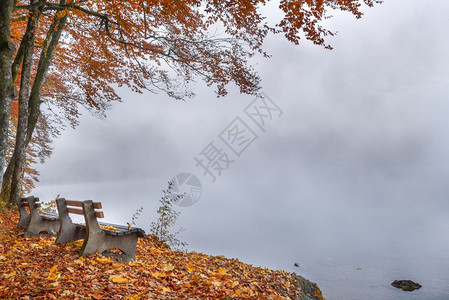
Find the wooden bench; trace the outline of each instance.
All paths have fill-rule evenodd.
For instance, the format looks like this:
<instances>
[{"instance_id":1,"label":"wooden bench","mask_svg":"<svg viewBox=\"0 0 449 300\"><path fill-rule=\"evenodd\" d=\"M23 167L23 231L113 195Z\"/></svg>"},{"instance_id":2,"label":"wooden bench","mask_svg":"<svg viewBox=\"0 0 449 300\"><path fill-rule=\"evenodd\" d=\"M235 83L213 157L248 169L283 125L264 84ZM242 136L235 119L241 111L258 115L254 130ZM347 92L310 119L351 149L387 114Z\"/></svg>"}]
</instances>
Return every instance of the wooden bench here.
<instances>
[{"instance_id":1,"label":"wooden bench","mask_svg":"<svg viewBox=\"0 0 449 300\"><path fill-rule=\"evenodd\" d=\"M40 207L39 198L32 196L25 198L18 198L17 202L20 214L20 218L19 220L18 227L26 227L27 231L25 232L25 236L33 236L52 235L59 230L59 217L57 214L49 213L40 213L38 209ZM29 214L26 210L27 206L29 209Z\"/></svg>"},{"instance_id":2,"label":"wooden bench","mask_svg":"<svg viewBox=\"0 0 449 300\"><path fill-rule=\"evenodd\" d=\"M102 253L106 250L115 248L119 249L122 253L118 258L119 260L130 261L135 259L135 250L137 243L139 237L144 237L145 233L142 229L134 227L129 228L125 225L120 225L105 223L98 223L97 218L104 218L103 212L98 210L102 208L102 203L89 200L82 201L70 200L66 200L63 198L56 199L60 220L60 229L55 243L60 243L67 242L71 240L85 239L84 240L80 255L85 256L89 254L97 252ZM68 214L73 214L84 215L85 224L74 224ZM115 230L102 229L100 226L112 226L116 228Z\"/></svg>"}]
</instances>

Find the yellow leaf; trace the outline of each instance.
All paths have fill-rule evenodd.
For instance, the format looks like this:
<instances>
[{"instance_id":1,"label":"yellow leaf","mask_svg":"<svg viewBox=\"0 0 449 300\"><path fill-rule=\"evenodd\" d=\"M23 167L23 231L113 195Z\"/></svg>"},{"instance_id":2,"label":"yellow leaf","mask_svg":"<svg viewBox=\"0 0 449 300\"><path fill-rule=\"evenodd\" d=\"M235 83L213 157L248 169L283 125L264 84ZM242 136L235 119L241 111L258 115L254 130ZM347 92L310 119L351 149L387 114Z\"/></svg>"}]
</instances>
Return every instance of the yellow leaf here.
<instances>
[{"instance_id":1,"label":"yellow leaf","mask_svg":"<svg viewBox=\"0 0 449 300\"><path fill-rule=\"evenodd\" d=\"M215 288L217 288L221 286L222 284L222 283L217 281L213 281L212 284Z\"/></svg>"},{"instance_id":2,"label":"yellow leaf","mask_svg":"<svg viewBox=\"0 0 449 300\"><path fill-rule=\"evenodd\" d=\"M58 265L53 265L55 266L51 267L50 272L50 274L56 273L57 268L58 270Z\"/></svg>"},{"instance_id":3,"label":"yellow leaf","mask_svg":"<svg viewBox=\"0 0 449 300\"><path fill-rule=\"evenodd\" d=\"M164 292L172 292L172 290L170 288L162 286L158 287L158 289L162 290Z\"/></svg>"},{"instance_id":4,"label":"yellow leaf","mask_svg":"<svg viewBox=\"0 0 449 300\"><path fill-rule=\"evenodd\" d=\"M232 284L232 288L234 288L239 285L239 282L238 281L234 281Z\"/></svg>"},{"instance_id":5,"label":"yellow leaf","mask_svg":"<svg viewBox=\"0 0 449 300\"><path fill-rule=\"evenodd\" d=\"M218 273L218 275L222 276L227 275L226 270L225 268L220 267Z\"/></svg>"},{"instance_id":6,"label":"yellow leaf","mask_svg":"<svg viewBox=\"0 0 449 300\"><path fill-rule=\"evenodd\" d=\"M155 272L151 274L153 275L152 276L157 278L158 277L164 277L168 276L164 273L159 272Z\"/></svg>"},{"instance_id":7,"label":"yellow leaf","mask_svg":"<svg viewBox=\"0 0 449 300\"><path fill-rule=\"evenodd\" d=\"M174 270L175 266L174 268L174 265L170 264L167 264L163 266L162 270L168 272L166 271L170 271Z\"/></svg>"},{"instance_id":8,"label":"yellow leaf","mask_svg":"<svg viewBox=\"0 0 449 300\"><path fill-rule=\"evenodd\" d=\"M103 258L96 258L96 261L100 263L108 263L112 262L111 260L105 257Z\"/></svg>"},{"instance_id":9,"label":"yellow leaf","mask_svg":"<svg viewBox=\"0 0 449 300\"><path fill-rule=\"evenodd\" d=\"M109 225L100 225L101 228L105 230L114 231L118 230L117 229L116 227Z\"/></svg>"},{"instance_id":10,"label":"yellow leaf","mask_svg":"<svg viewBox=\"0 0 449 300\"><path fill-rule=\"evenodd\" d=\"M6 260L6 257L2 255L0 255L0 260Z\"/></svg>"},{"instance_id":11,"label":"yellow leaf","mask_svg":"<svg viewBox=\"0 0 449 300\"><path fill-rule=\"evenodd\" d=\"M47 278L47 279L51 281L55 281L57 280L59 276L57 272L58 265L54 265L50 270L49 274Z\"/></svg>"},{"instance_id":12,"label":"yellow leaf","mask_svg":"<svg viewBox=\"0 0 449 300\"><path fill-rule=\"evenodd\" d=\"M114 275L110 277L110 280L112 280L112 282L117 283L128 283L129 281L128 279L119 275Z\"/></svg>"},{"instance_id":13,"label":"yellow leaf","mask_svg":"<svg viewBox=\"0 0 449 300\"><path fill-rule=\"evenodd\" d=\"M15 270L10 273L8 274L3 274L3 278L4 277L7 279L16 275L16 271Z\"/></svg>"},{"instance_id":14,"label":"yellow leaf","mask_svg":"<svg viewBox=\"0 0 449 300\"><path fill-rule=\"evenodd\" d=\"M131 261L133 262L129 262L128 265L131 266L137 267L144 266L144 264L140 262Z\"/></svg>"}]
</instances>

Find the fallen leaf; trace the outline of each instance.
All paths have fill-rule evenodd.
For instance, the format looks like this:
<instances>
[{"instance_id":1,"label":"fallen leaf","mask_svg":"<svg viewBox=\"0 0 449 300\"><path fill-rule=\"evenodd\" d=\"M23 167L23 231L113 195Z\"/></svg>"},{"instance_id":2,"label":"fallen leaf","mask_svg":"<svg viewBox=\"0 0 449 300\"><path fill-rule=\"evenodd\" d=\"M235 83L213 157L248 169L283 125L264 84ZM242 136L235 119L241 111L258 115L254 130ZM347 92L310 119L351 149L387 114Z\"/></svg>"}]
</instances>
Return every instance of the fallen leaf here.
<instances>
[{"instance_id":1,"label":"fallen leaf","mask_svg":"<svg viewBox=\"0 0 449 300\"><path fill-rule=\"evenodd\" d=\"M110 280L115 283L127 283L130 281L127 278L123 277L120 275L114 275L110 277Z\"/></svg>"},{"instance_id":2,"label":"fallen leaf","mask_svg":"<svg viewBox=\"0 0 449 300\"><path fill-rule=\"evenodd\" d=\"M159 272L156 272L152 273L152 276L157 277L155 278L162 277L166 277L167 275L167 274Z\"/></svg>"},{"instance_id":3,"label":"fallen leaf","mask_svg":"<svg viewBox=\"0 0 449 300\"><path fill-rule=\"evenodd\" d=\"M144 265L143 263L139 262L131 261L133 262L129 262L128 265L130 266L139 267Z\"/></svg>"},{"instance_id":4,"label":"fallen leaf","mask_svg":"<svg viewBox=\"0 0 449 300\"><path fill-rule=\"evenodd\" d=\"M113 262L109 259L105 257L103 258L96 258L96 261L104 264L107 263L109 263Z\"/></svg>"},{"instance_id":5,"label":"fallen leaf","mask_svg":"<svg viewBox=\"0 0 449 300\"><path fill-rule=\"evenodd\" d=\"M68 297L72 295L72 292L69 290L64 290L61 294L62 297Z\"/></svg>"},{"instance_id":6,"label":"fallen leaf","mask_svg":"<svg viewBox=\"0 0 449 300\"><path fill-rule=\"evenodd\" d=\"M174 268L174 265L170 264L167 264L163 266L162 269L162 270L167 272L170 271L174 270L175 266Z\"/></svg>"},{"instance_id":7,"label":"fallen leaf","mask_svg":"<svg viewBox=\"0 0 449 300\"><path fill-rule=\"evenodd\" d=\"M157 288L164 292L174 292L169 288L164 286L161 286Z\"/></svg>"},{"instance_id":8,"label":"fallen leaf","mask_svg":"<svg viewBox=\"0 0 449 300\"><path fill-rule=\"evenodd\" d=\"M7 279L12 277L16 275L16 271L15 270L13 271L12 272L7 274L3 274L3 277Z\"/></svg>"},{"instance_id":9,"label":"fallen leaf","mask_svg":"<svg viewBox=\"0 0 449 300\"><path fill-rule=\"evenodd\" d=\"M225 268L220 267L218 273L218 275L222 276L227 275L226 270Z\"/></svg>"}]
</instances>

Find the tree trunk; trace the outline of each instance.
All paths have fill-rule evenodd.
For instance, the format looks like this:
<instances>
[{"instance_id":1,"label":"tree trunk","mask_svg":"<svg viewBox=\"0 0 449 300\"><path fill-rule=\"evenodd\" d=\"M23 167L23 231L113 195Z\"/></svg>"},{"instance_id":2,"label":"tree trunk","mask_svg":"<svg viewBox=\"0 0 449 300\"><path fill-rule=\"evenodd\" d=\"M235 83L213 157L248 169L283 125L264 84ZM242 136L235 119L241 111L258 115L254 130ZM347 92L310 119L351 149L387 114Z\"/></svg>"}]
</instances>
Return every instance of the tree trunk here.
<instances>
[{"instance_id":1,"label":"tree trunk","mask_svg":"<svg viewBox=\"0 0 449 300\"><path fill-rule=\"evenodd\" d=\"M13 203L18 196L21 196L21 185L25 166L27 141L27 133L29 114L29 110L30 88L31 78L30 78L33 56L36 28L40 13L37 9L32 10L28 21L26 33L22 39L23 58L20 89L19 92L19 113L16 137L14 151L13 155L15 156L12 174L9 203ZM37 2L39 0L32 0L31 5Z\"/></svg>"},{"instance_id":2,"label":"tree trunk","mask_svg":"<svg viewBox=\"0 0 449 300\"><path fill-rule=\"evenodd\" d=\"M35 77L28 102L28 117L26 129L26 136L25 143L21 145L23 151L25 151L31 139L40 114L40 103L41 105L40 95L48 70L63 29L67 20L67 16L60 17L55 17L55 18L48 31L41 53ZM14 195L11 193L13 186L17 186L21 189L20 182L20 178L13 179L13 174L20 172L16 168L24 169L25 160L18 159L15 148L15 150L3 178L2 189L0 193L1 199L6 199L9 203L13 203L14 199ZM65 0L59 1L63 4ZM17 130L17 134L19 134L19 130Z\"/></svg>"},{"instance_id":3,"label":"tree trunk","mask_svg":"<svg viewBox=\"0 0 449 300\"><path fill-rule=\"evenodd\" d=\"M10 37L11 32L10 29L12 13L15 4L15 0L2 0L0 3L0 174L3 174L4 169L8 137L10 106L11 102L15 95L15 91L12 79L12 61L14 50L14 46L11 42Z\"/></svg>"},{"instance_id":4,"label":"tree trunk","mask_svg":"<svg viewBox=\"0 0 449 300\"><path fill-rule=\"evenodd\" d=\"M9 207L10 205L10 200L9 202L10 197L11 187L12 175L14 167L15 161L15 156L13 155L10 159L7 167L3 175L3 177L0 195L0 200L6 202Z\"/></svg>"}]
</instances>

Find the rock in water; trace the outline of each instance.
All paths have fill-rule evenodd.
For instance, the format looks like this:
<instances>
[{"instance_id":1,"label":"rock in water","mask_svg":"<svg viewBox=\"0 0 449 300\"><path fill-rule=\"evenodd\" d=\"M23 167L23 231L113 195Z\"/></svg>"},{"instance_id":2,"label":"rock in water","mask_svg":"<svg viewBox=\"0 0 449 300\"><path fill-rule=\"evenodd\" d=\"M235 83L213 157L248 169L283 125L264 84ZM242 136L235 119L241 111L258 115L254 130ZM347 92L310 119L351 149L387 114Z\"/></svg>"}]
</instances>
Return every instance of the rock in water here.
<instances>
[{"instance_id":1,"label":"rock in water","mask_svg":"<svg viewBox=\"0 0 449 300\"><path fill-rule=\"evenodd\" d=\"M391 285L397 288L399 288L405 291L413 291L422 287L421 285L410 280L395 280Z\"/></svg>"}]
</instances>

